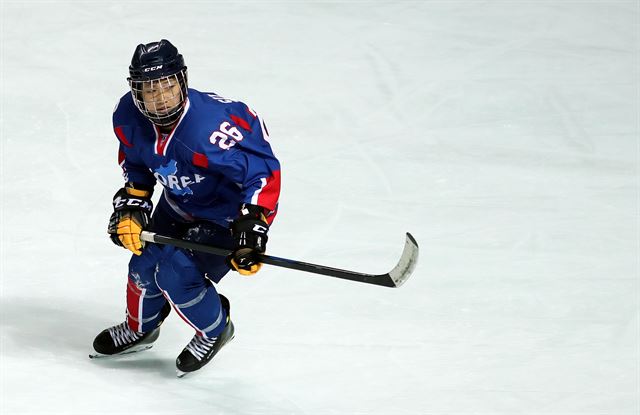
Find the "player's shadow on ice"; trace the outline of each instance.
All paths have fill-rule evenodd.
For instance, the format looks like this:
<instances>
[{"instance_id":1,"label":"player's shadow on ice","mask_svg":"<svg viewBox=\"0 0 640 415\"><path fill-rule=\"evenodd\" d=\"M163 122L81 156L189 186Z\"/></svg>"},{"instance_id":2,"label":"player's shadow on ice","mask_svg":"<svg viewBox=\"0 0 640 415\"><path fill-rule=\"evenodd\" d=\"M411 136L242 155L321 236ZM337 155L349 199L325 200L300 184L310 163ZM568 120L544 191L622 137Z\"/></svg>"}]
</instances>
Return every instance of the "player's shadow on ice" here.
<instances>
[{"instance_id":1,"label":"player's shadow on ice","mask_svg":"<svg viewBox=\"0 0 640 415\"><path fill-rule=\"evenodd\" d=\"M154 351L151 349L142 353L137 353L114 357L91 359L91 363L104 368L112 368L122 370L134 370L148 372L154 372L163 377L174 379L176 378L176 370L175 361L167 358L161 358L154 356Z\"/></svg>"},{"instance_id":2,"label":"player's shadow on ice","mask_svg":"<svg viewBox=\"0 0 640 415\"><path fill-rule=\"evenodd\" d=\"M110 323L105 321L104 316L90 314L86 311L96 309L95 305L79 301L73 304L60 304L53 301L36 300L32 298L22 298L3 301L0 307L0 331L4 340L3 355L20 359L28 358L33 359L41 358L47 360L54 359L59 363L69 364L73 368L85 363L93 364L107 368L116 368L128 370L156 371L163 376L175 378L175 360L157 357L153 349L142 353L110 358L89 359L89 353L93 352L92 342L96 335Z\"/></svg>"}]
</instances>

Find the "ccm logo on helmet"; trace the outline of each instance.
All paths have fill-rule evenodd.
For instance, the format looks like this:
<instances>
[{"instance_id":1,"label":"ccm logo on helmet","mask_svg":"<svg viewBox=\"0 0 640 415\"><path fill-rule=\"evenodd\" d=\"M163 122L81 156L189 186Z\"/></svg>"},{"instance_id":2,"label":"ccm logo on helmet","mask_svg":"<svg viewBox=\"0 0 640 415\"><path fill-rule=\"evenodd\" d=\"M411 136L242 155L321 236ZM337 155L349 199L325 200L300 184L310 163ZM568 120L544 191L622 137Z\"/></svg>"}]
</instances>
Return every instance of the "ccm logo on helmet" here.
<instances>
[{"instance_id":1,"label":"ccm logo on helmet","mask_svg":"<svg viewBox=\"0 0 640 415\"><path fill-rule=\"evenodd\" d=\"M143 72L148 72L160 69L162 69L163 65L158 65L156 66L155 66L147 68L144 69Z\"/></svg>"}]
</instances>

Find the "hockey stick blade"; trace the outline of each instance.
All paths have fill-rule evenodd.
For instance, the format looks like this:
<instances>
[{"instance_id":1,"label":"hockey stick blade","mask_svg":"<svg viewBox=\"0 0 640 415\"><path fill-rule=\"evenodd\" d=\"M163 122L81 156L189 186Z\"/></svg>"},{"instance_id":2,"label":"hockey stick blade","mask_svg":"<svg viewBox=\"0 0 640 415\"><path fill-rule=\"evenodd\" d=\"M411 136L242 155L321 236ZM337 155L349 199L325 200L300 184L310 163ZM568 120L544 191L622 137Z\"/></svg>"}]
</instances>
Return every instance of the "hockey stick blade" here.
<instances>
[{"instance_id":1,"label":"hockey stick blade","mask_svg":"<svg viewBox=\"0 0 640 415\"><path fill-rule=\"evenodd\" d=\"M393 282L395 287L400 287L411 275L416 267L419 255L419 248L416 240L411 234L407 232L406 235L405 247L398 263L388 274Z\"/></svg>"},{"instance_id":2,"label":"hockey stick blade","mask_svg":"<svg viewBox=\"0 0 640 415\"><path fill-rule=\"evenodd\" d=\"M289 259L266 255L262 255L262 263L285 268L291 269L348 280L387 287L399 287L408 279L415 268L419 254L418 244L411 234L407 233L404 248L400 259L397 264L390 272L383 274L369 274L341 269ZM148 231L143 231L140 238L144 241L159 244L171 245L180 248L193 250L221 256L227 256L231 254L230 250L165 236L156 234Z\"/></svg>"}]
</instances>

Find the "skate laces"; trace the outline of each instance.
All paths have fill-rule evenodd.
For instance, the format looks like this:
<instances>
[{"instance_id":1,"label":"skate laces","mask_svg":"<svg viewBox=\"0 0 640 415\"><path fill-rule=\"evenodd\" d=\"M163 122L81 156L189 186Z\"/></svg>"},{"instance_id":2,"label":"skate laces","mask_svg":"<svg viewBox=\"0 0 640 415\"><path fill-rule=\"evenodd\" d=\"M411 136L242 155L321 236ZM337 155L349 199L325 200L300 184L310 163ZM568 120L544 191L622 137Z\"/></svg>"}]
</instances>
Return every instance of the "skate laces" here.
<instances>
[{"instance_id":1,"label":"skate laces","mask_svg":"<svg viewBox=\"0 0 640 415\"><path fill-rule=\"evenodd\" d=\"M109 328L108 330L114 342L115 346L119 347L133 342L139 339L142 335L142 333L138 333L131 330L125 321L120 324Z\"/></svg>"},{"instance_id":2,"label":"skate laces","mask_svg":"<svg viewBox=\"0 0 640 415\"><path fill-rule=\"evenodd\" d=\"M206 338L203 336L195 335L190 342L185 348L199 361L203 359L206 354L210 351L217 341L218 337Z\"/></svg>"}]
</instances>

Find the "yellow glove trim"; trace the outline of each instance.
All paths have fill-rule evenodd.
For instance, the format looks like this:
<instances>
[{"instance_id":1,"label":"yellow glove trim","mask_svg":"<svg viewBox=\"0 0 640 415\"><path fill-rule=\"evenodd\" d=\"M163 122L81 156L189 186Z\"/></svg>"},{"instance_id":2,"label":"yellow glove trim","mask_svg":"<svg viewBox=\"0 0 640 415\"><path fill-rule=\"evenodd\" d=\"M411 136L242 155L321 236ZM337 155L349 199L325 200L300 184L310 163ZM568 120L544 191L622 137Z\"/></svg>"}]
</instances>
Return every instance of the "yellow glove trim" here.
<instances>
[{"instance_id":1,"label":"yellow glove trim","mask_svg":"<svg viewBox=\"0 0 640 415\"><path fill-rule=\"evenodd\" d=\"M125 187L125 191L130 195L137 197L148 197L150 196L150 192L145 190L137 189L129 187Z\"/></svg>"},{"instance_id":2,"label":"yellow glove trim","mask_svg":"<svg viewBox=\"0 0 640 415\"><path fill-rule=\"evenodd\" d=\"M255 274L261 269L262 265L261 263L253 264L250 268L250 270L239 268L237 264L234 259L231 259L231 263L235 269L238 273L244 276L251 276Z\"/></svg>"}]
</instances>

